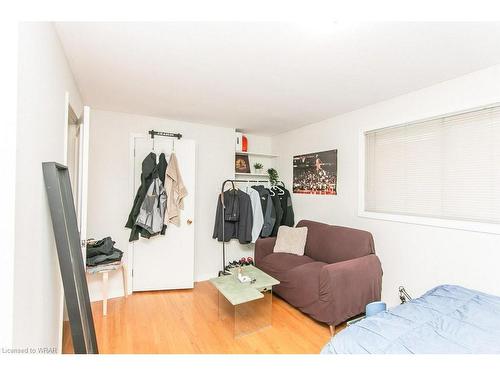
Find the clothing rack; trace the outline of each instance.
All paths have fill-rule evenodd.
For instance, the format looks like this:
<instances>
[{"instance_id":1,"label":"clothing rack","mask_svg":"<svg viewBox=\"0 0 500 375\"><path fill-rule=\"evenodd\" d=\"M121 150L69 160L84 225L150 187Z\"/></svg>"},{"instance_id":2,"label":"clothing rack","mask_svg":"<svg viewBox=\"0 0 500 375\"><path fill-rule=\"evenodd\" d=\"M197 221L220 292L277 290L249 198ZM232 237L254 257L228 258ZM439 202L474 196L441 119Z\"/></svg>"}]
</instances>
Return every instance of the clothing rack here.
<instances>
[{"instance_id":1,"label":"clothing rack","mask_svg":"<svg viewBox=\"0 0 500 375\"><path fill-rule=\"evenodd\" d=\"M222 269L219 273L219 276L228 275L230 274L225 270L226 266L226 260L225 239L225 234L224 230L225 226L224 224L225 218L225 206L223 196L224 190L227 183L231 183L233 188L235 183L269 183L269 180L238 180L226 179L222 184L220 196L222 207L222 213L221 217L222 223L222 254L223 256Z\"/></svg>"}]
</instances>

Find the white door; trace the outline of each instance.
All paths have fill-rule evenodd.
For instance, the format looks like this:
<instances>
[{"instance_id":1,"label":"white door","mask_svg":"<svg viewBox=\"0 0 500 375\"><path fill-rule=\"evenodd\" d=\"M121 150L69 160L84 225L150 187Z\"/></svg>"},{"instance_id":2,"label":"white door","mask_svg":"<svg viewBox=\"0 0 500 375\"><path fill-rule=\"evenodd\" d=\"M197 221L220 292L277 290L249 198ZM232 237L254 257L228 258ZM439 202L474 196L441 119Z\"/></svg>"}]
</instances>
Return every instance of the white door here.
<instances>
[{"instance_id":1,"label":"white door","mask_svg":"<svg viewBox=\"0 0 500 375\"><path fill-rule=\"evenodd\" d=\"M78 136L79 144L78 150L79 152L78 163L77 196L77 216L80 233L81 245L83 259L86 259L87 222L87 206L88 184L89 133L90 119L90 109L88 106L84 106L83 114L80 120L79 132Z\"/></svg>"},{"instance_id":2,"label":"white door","mask_svg":"<svg viewBox=\"0 0 500 375\"><path fill-rule=\"evenodd\" d=\"M194 239L195 181L195 142L191 140L178 139L156 136L154 140L154 152L157 156L157 161L162 151L165 155L168 162L173 149L178 159L180 172L189 194L184 199L184 210L181 211L180 226L168 224L165 235L158 235L148 239L142 238L132 243L133 260L132 279L133 291L176 289L192 288L194 281ZM148 136L134 138L134 196L140 184L141 164L145 157L152 151L153 140Z\"/></svg>"}]
</instances>

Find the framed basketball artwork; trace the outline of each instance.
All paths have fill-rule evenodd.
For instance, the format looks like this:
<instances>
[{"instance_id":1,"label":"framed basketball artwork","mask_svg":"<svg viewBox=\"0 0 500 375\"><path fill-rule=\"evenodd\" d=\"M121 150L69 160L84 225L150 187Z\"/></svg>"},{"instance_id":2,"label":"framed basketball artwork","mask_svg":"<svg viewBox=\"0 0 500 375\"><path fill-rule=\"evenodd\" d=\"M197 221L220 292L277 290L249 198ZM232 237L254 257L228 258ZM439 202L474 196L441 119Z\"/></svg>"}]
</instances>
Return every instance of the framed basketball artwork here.
<instances>
[{"instance_id":1,"label":"framed basketball artwork","mask_svg":"<svg viewBox=\"0 0 500 375\"><path fill-rule=\"evenodd\" d=\"M327 151L317 152L295 156L293 158L293 193L298 194L334 195L337 195L337 150L331 150Z\"/></svg>"}]
</instances>

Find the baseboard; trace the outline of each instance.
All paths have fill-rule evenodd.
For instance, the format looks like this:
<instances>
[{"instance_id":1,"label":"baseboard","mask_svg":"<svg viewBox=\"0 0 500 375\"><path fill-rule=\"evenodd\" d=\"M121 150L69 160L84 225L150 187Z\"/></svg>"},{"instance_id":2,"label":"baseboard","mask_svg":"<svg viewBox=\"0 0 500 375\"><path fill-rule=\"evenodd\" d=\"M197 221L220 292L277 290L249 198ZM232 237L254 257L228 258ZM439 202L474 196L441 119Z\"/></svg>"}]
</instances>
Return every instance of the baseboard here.
<instances>
[{"instance_id":1,"label":"baseboard","mask_svg":"<svg viewBox=\"0 0 500 375\"><path fill-rule=\"evenodd\" d=\"M217 277L217 271L216 273L210 274L205 274L199 275L195 278L195 282L199 282L206 281L212 278Z\"/></svg>"}]
</instances>

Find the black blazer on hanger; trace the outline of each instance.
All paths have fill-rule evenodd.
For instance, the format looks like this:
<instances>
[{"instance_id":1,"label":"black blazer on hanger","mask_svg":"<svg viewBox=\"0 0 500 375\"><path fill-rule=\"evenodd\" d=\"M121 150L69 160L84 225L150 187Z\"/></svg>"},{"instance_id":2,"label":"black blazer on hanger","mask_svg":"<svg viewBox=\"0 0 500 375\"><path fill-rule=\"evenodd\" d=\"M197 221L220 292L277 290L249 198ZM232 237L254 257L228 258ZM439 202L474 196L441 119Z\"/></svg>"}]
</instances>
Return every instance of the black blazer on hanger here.
<instances>
[{"instance_id":1,"label":"black blazer on hanger","mask_svg":"<svg viewBox=\"0 0 500 375\"><path fill-rule=\"evenodd\" d=\"M226 242L233 238L238 239L241 244L246 244L251 242L252 238L252 234L253 218L251 202L249 195L238 189L228 190L223 193L223 198L225 206L225 218L222 217L223 209L220 194L218 197L216 215L213 234L213 238ZM223 235L223 227L224 229L224 238Z\"/></svg>"}]
</instances>

